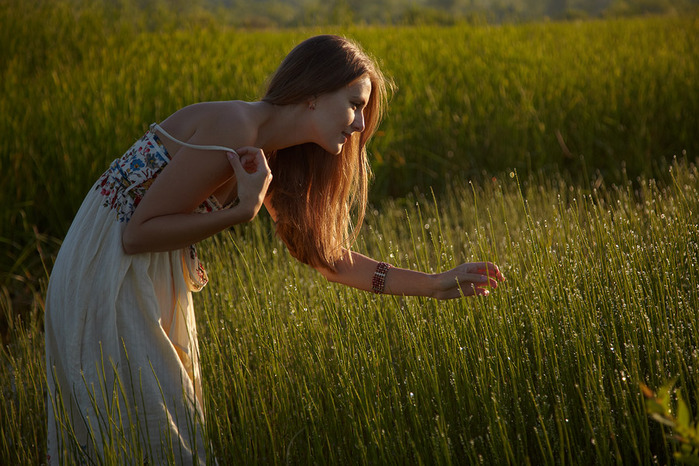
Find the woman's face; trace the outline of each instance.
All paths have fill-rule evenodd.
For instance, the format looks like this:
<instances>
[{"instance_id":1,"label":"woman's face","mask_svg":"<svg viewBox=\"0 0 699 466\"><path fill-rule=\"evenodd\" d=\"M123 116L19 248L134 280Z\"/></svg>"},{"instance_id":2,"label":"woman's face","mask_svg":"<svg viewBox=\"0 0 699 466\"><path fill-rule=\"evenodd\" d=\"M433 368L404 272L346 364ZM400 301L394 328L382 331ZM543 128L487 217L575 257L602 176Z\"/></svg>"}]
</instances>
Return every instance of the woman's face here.
<instances>
[{"instance_id":1,"label":"woman's face","mask_svg":"<svg viewBox=\"0 0 699 466\"><path fill-rule=\"evenodd\" d=\"M329 152L335 154L339 154L350 136L355 132L361 132L365 129L364 111L372 90L371 82L368 76L364 75L346 86L336 91L320 95L310 103L316 107L313 111L313 119L315 131L315 142Z\"/></svg>"}]
</instances>

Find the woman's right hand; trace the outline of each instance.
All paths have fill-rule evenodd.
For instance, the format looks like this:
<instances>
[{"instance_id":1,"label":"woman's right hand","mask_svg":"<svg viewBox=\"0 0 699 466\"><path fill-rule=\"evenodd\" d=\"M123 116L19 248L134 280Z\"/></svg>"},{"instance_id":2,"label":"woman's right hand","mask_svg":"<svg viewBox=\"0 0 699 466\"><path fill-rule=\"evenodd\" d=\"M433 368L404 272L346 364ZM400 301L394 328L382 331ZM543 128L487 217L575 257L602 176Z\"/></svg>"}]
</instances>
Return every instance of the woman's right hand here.
<instances>
[{"instance_id":1,"label":"woman's right hand","mask_svg":"<svg viewBox=\"0 0 699 466\"><path fill-rule=\"evenodd\" d=\"M250 221L256 216L263 203L267 190L272 179L272 174L263 151L259 148L247 146L237 150L237 154L229 152L226 153L229 161L235 173L236 178L239 203L239 207L249 209Z\"/></svg>"},{"instance_id":2,"label":"woman's right hand","mask_svg":"<svg viewBox=\"0 0 699 466\"><path fill-rule=\"evenodd\" d=\"M504 282L505 278L501 273L497 265L491 262L473 262L471 263L465 263L445 272L433 274L434 289L431 296L438 299L449 299L458 298L462 296L488 296L490 292L486 287L497 288L499 282Z\"/></svg>"}]
</instances>

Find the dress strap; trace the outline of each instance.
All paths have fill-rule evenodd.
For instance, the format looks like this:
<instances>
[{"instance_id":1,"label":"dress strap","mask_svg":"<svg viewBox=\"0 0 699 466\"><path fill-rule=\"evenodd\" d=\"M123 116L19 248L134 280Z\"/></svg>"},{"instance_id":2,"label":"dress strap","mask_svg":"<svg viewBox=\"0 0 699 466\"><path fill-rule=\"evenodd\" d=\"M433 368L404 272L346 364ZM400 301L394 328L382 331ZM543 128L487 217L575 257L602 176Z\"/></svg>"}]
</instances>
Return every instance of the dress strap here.
<instances>
[{"instance_id":1,"label":"dress strap","mask_svg":"<svg viewBox=\"0 0 699 466\"><path fill-rule=\"evenodd\" d=\"M192 144L185 142L179 140L171 135L163 129L160 125L156 123L152 123L150 126L150 131L152 132L156 129L165 136L175 142L183 146L195 149L202 150L224 151L231 152L236 155L239 154L234 150L223 146L213 145L200 145Z\"/></svg>"}]
</instances>

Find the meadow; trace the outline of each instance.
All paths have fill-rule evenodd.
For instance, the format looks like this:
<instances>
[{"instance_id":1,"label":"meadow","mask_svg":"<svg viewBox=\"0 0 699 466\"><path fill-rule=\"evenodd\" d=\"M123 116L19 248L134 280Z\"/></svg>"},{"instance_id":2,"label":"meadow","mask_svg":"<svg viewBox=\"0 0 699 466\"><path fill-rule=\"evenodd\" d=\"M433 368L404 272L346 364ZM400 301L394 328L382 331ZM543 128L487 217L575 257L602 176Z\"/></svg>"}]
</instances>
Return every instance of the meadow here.
<instances>
[{"instance_id":1,"label":"meadow","mask_svg":"<svg viewBox=\"0 0 699 466\"><path fill-rule=\"evenodd\" d=\"M699 180L695 161L699 124L698 55L699 21L696 16L521 25L342 29L376 56L397 85L388 117L370 148L376 177L372 192L372 208L355 249L397 264L435 272L468 260L488 259L500 264L508 282L489 297L442 302L419 298L379 297L329 284L318 275L290 259L265 217L203 242L201 251L212 281L196 298L210 441L219 463L507 464L667 464L678 446L664 427L648 418L639 383L656 388L673 379L683 391L696 417L699 303ZM0 112L0 240L1 244L0 464L39 464L45 452L45 385L42 326L42 298L55 252L85 192L106 166L149 126L181 106L201 100L254 99L260 95L265 78L294 43L320 30L240 31L210 25L160 29L124 24L107 29L98 13L55 10L53 22L21 17L12 8L3 9Z\"/></svg>"},{"instance_id":2,"label":"meadow","mask_svg":"<svg viewBox=\"0 0 699 466\"><path fill-rule=\"evenodd\" d=\"M519 180L517 176L497 179L480 187L466 184L451 188L446 200L436 203L432 196L415 194L382 203L372 211L357 249L400 265L438 271L467 260L490 259L500 264L508 281L488 297L441 302L422 298L379 297L334 285L294 261L271 233L267 217L206 241L200 248L212 281L195 299L198 312L209 439L221 464L667 464L678 446L660 424L649 419L638 384L659 387L671 379L694 401L697 393L699 298L699 173L695 165L672 165L672 184L662 189L652 180L589 192L557 178ZM45 440L43 343L39 329L17 325L12 344L2 349L1 456L5 464L40 463Z\"/></svg>"}]
</instances>

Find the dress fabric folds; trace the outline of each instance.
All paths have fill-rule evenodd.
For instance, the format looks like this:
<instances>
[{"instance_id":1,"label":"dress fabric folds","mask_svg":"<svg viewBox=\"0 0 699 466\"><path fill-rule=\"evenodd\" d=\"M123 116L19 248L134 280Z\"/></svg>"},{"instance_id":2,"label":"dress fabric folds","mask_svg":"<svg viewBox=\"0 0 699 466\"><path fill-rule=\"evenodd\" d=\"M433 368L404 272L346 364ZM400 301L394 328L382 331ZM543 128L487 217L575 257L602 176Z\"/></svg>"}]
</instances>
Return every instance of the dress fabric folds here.
<instances>
[{"instance_id":1,"label":"dress fabric folds","mask_svg":"<svg viewBox=\"0 0 699 466\"><path fill-rule=\"evenodd\" d=\"M48 464L106 462L148 464L176 463L180 464L205 463L206 453L203 438L203 409L196 327L191 292L201 290L208 279L193 247L174 251L128 255L122 249L122 232L147 189L170 160L170 156L153 130L149 131L120 158L114 161L92 188L84 200L61 247L50 278L46 301L45 340L48 389ZM196 210L203 213L223 208L212 196Z\"/></svg>"}]
</instances>

